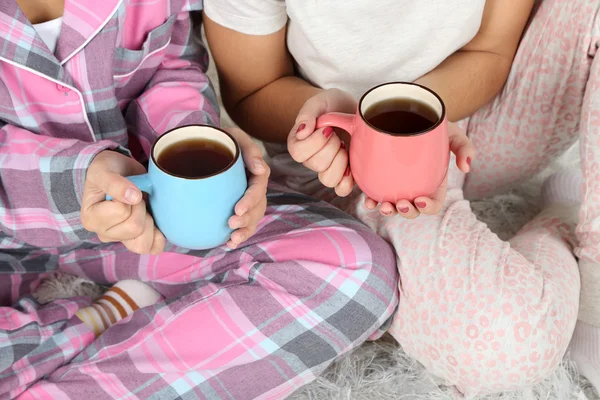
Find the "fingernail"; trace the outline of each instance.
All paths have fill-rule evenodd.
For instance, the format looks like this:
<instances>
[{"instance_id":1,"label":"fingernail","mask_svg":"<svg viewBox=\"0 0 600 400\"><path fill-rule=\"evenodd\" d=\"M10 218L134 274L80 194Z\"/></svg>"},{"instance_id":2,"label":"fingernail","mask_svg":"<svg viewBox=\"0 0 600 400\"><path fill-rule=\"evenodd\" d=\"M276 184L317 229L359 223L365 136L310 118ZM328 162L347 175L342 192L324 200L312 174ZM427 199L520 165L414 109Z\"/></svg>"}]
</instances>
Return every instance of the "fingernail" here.
<instances>
[{"instance_id":1,"label":"fingernail","mask_svg":"<svg viewBox=\"0 0 600 400\"><path fill-rule=\"evenodd\" d=\"M426 208L427 204L424 202L418 202L414 204L419 208Z\"/></svg>"},{"instance_id":2,"label":"fingernail","mask_svg":"<svg viewBox=\"0 0 600 400\"><path fill-rule=\"evenodd\" d=\"M382 213L387 216L391 215L392 213L391 211L387 210L382 210Z\"/></svg>"},{"instance_id":3,"label":"fingernail","mask_svg":"<svg viewBox=\"0 0 600 400\"><path fill-rule=\"evenodd\" d=\"M471 163L472 161L470 157L468 157L466 161L469 166L471 166Z\"/></svg>"},{"instance_id":4,"label":"fingernail","mask_svg":"<svg viewBox=\"0 0 600 400\"><path fill-rule=\"evenodd\" d=\"M350 166L347 166L347 167L344 173L344 176L348 177L348 175L349 177L351 173Z\"/></svg>"},{"instance_id":5,"label":"fingernail","mask_svg":"<svg viewBox=\"0 0 600 400\"><path fill-rule=\"evenodd\" d=\"M253 160L253 166L256 172L260 172L261 173L265 171L265 168L262 160L258 158L257 158Z\"/></svg>"},{"instance_id":6,"label":"fingernail","mask_svg":"<svg viewBox=\"0 0 600 400\"><path fill-rule=\"evenodd\" d=\"M304 130L306 126L307 125L303 123L299 125L296 133L298 133L303 130Z\"/></svg>"},{"instance_id":7,"label":"fingernail","mask_svg":"<svg viewBox=\"0 0 600 400\"><path fill-rule=\"evenodd\" d=\"M139 201L140 197L139 191L133 188L128 188L125 193L125 200L126 200L131 203L136 203Z\"/></svg>"},{"instance_id":8,"label":"fingernail","mask_svg":"<svg viewBox=\"0 0 600 400\"><path fill-rule=\"evenodd\" d=\"M326 127L323 131L323 135L327 138L329 138L333 133L333 128L331 127Z\"/></svg>"},{"instance_id":9,"label":"fingernail","mask_svg":"<svg viewBox=\"0 0 600 400\"><path fill-rule=\"evenodd\" d=\"M409 207L403 207L399 209L400 212L404 214L409 212L410 208L409 210Z\"/></svg>"}]
</instances>

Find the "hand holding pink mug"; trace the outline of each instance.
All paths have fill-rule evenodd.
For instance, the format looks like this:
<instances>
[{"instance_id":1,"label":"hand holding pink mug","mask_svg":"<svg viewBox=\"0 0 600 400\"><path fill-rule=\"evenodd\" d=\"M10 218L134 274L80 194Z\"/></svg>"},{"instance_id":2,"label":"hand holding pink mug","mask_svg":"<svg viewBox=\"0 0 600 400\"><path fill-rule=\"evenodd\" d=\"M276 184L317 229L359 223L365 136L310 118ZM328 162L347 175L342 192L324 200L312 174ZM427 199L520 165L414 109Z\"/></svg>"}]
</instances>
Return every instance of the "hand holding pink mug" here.
<instances>
[{"instance_id":1,"label":"hand holding pink mug","mask_svg":"<svg viewBox=\"0 0 600 400\"><path fill-rule=\"evenodd\" d=\"M432 195L444 180L448 168L450 148L445 107L439 96L425 87L412 83L397 82L384 84L371 89L361 99L355 114L331 113L322 115L317 121L317 127L331 126L340 128L351 134L352 140L349 152L352 174L356 183L367 196L378 202L389 202L394 204L400 200L413 200L418 197ZM394 110L399 105L404 109Z\"/></svg>"}]
</instances>

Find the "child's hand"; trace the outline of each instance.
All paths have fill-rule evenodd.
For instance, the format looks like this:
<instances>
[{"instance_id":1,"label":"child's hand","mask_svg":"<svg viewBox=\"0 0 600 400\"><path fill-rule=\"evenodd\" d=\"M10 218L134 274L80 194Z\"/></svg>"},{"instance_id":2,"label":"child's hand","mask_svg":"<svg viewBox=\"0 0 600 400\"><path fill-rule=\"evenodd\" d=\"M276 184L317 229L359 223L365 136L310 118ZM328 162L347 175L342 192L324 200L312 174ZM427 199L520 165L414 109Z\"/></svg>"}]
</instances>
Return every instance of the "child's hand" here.
<instances>
[{"instance_id":1,"label":"child's hand","mask_svg":"<svg viewBox=\"0 0 600 400\"><path fill-rule=\"evenodd\" d=\"M413 219L417 217L421 214L434 215L440 212L444 204L446 194L447 182L447 176L435 193L430 197L418 197L412 202L408 200L397 201L396 205L386 202L381 205L380 211L383 215L390 216L398 213L402 216L409 219ZM456 163L458 167L462 172L466 173L470 172L470 166L475 154L475 149L465 132L453 123L449 123L448 127L449 131L450 149L456 156ZM368 197L365 201L365 206L369 209L376 209L377 203Z\"/></svg>"},{"instance_id":2,"label":"child's hand","mask_svg":"<svg viewBox=\"0 0 600 400\"><path fill-rule=\"evenodd\" d=\"M146 172L143 166L135 160L113 151L103 151L96 156L88 168L82 201L81 218L84 228L97 234L101 242L122 242L132 252L139 254L160 254L164 249L166 240L160 231L155 227L153 219L148 212L140 190L124 176L138 175ZM104 201L107 194L115 200L109 201Z\"/></svg>"},{"instance_id":3,"label":"child's hand","mask_svg":"<svg viewBox=\"0 0 600 400\"><path fill-rule=\"evenodd\" d=\"M235 248L248 239L255 233L258 224L265 214L267 203L266 195L270 171L269 167L263 159L261 150L251 138L246 133L239 129L235 128L230 128L226 130L235 138L241 149L243 159L247 169L252 174L249 178L248 183L248 188L245 194L235 207L235 215L229 219L229 224L230 228L235 230L227 244L231 248Z\"/></svg>"},{"instance_id":4,"label":"child's hand","mask_svg":"<svg viewBox=\"0 0 600 400\"><path fill-rule=\"evenodd\" d=\"M330 126L315 130L316 121L319 116L329 112L337 112L354 113L358 102L348 93L333 88L322 92L309 99L300 110L294 126L288 137L288 150L293 159L308 168L318 173L319 180L327 187L334 188L337 195L342 197L350 194L353 188L354 182L349 167L349 159L346 146Z\"/></svg>"}]
</instances>

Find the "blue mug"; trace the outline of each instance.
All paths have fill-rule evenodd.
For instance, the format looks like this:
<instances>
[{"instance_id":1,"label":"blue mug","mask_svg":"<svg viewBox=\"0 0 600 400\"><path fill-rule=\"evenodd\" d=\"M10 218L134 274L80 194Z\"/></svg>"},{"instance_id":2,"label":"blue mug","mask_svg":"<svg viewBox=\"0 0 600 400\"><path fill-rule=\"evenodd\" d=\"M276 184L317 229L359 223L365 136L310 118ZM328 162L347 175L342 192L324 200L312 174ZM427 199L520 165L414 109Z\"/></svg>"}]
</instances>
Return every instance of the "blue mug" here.
<instances>
[{"instance_id":1,"label":"blue mug","mask_svg":"<svg viewBox=\"0 0 600 400\"><path fill-rule=\"evenodd\" d=\"M247 180L244 165L239 146L231 135L220 129L211 126L199 125L189 125L171 130L159 137L153 146L147 174L127 178L141 190L148 194L151 212L156 225L170 242L181 247L194 250L211 249L227 242L232 232L228 225L228 220L234 213L234 208L247 189ZM162 151L178 142L190 139L200 139L216 141L228 148L233 155L233 159L227 167L218 173L209 176L196 178L187 178L176 176L161 168L157 161Z\"/></svg>"}]
</instances>

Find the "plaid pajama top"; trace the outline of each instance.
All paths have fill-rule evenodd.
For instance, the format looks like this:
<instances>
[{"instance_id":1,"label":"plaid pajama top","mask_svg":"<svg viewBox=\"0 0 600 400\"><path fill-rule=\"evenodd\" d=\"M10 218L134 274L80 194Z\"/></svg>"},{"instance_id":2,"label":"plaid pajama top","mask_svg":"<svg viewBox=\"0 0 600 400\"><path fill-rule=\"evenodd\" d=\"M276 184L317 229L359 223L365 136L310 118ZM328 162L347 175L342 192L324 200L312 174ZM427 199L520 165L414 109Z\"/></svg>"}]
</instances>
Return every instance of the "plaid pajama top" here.
<instances>
[{"instance_id":1,"label":"plaid pajama top","mask_svg":"<svg viewBox=\"0 0 600 400\"><path fill-rule=\"evenodd\" d=\"M130 149L139 160L143 161L157 135L175 127L192 123L218 124L219 118L215 95L205 73L208 63L208 53L193 39L190 12L201 10L201 0L66 0L62 28L55 53L51 53L14 0L0 0L0 249L0 272L9 273L28 265L27 260L38 260L30 263L34 271L57 255L82 247L98 245L97 238L83 228L79 216L81 196L87 168L96 153L109 148Z\"/></svg>"}]
</instances>

